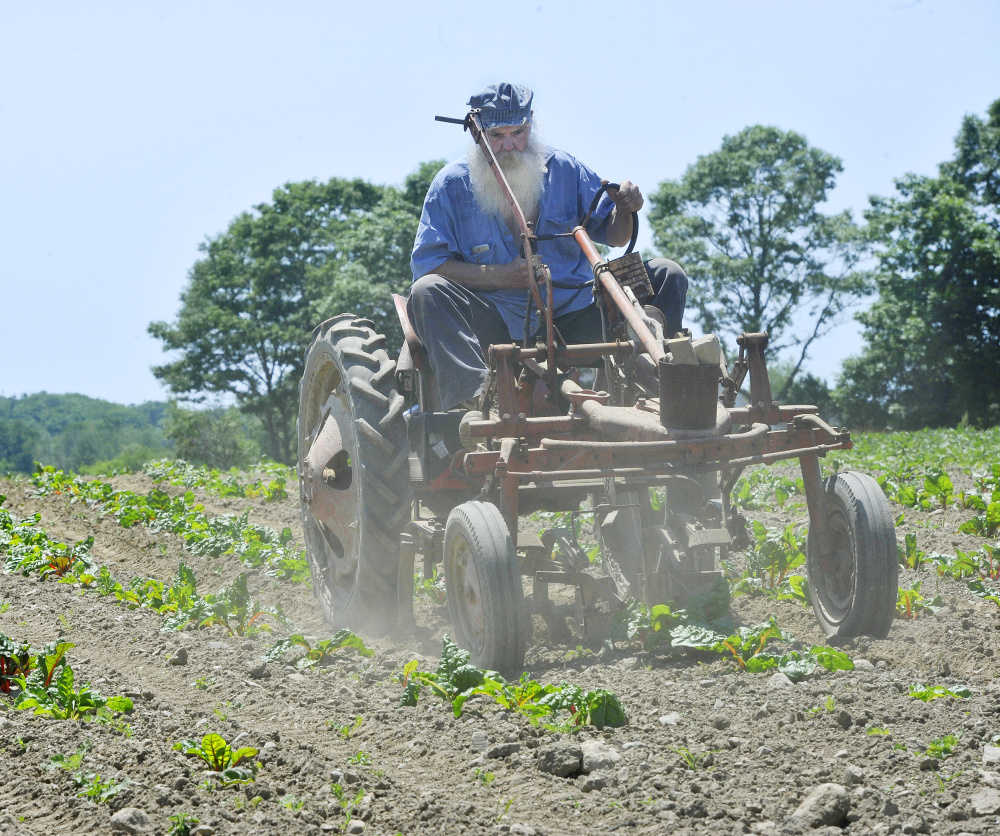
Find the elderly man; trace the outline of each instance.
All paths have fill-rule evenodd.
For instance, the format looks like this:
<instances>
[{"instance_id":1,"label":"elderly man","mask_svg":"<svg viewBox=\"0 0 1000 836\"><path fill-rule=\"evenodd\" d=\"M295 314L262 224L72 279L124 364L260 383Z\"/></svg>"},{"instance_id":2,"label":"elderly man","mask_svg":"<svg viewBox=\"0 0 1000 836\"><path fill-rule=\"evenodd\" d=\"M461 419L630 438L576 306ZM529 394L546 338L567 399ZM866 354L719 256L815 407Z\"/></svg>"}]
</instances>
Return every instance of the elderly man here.
<instances>
[{"instance_id":1,"label":"elderly man","mask_svg":"<svg viewBox=\"0 0 1000 836\"><path fill-rule=\"evenodd\" d=\"M451 409L479 396L487 374L486 349L492 344L519 342L524 332L524 317L529 290L525 261L519 252L519 231L510 208L482 151L474 143L465 157L443 168L435 177L426 196L411 259L414 280L408 302L409 317L425 347L439 386L442 408ZM503 83L490 86L469 99L470 108L478 108L488 141L526 217L540 236L569 231L582 220L601 184L600 177L566 152L544 146L532 130L532 91L524 86ZM568 285L554 289L554 322L568 343L601 342L601 321L588 283L593 277L591 267L572 237L538 241L539 258L550 268L553 279ZM628 243L632 230L632 213L643 206L641 191L626 179L614 196L604 195L586 227L593 240L616 247ZM654 303L665 316L667 335L680 331L688 279L678 265L663 258L645 263L655 292ZM541 327L536 311L530 327L535 332Z\"/></svg>"}]
</instances>

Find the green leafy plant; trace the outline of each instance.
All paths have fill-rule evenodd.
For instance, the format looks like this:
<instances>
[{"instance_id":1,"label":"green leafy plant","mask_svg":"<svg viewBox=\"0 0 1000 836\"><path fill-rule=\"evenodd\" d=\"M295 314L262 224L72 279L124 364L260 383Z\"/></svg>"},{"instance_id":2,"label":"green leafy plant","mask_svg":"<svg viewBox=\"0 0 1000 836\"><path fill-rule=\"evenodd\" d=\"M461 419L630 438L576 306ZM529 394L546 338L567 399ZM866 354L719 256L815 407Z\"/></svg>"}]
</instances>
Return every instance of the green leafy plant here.
<instances>
[{"instance_id":1,"label":"green leafy plant","mask_svg":"<svg viewBox=\"0 0 1000 836\"><path fill-rule=\"evenodd\" d=\"M25 642L18 644L4 634L0 632L0 692L9 693L12 682L29 674L34 665L34 657L32 657L29 644Z\"/></svg>"},{"instance_id":2,"label":"green leafy plant","mask_svg":"<svg viewBox=\"0 0 1000 836\"><path fill-rule=\"evenodd\" d=\"M365 794L364 788L360 787L352 798L348 799L347 795L342 785L338 783L334 783L330 788L339 803L345 816L345 820L341 826L341 831L346 833L352 820L354 813L364 798Z\"/></svg>"},{"instance_id":3,"label":"green leafy plant","mask_svg":"<svg viewBox=\"0 0 1000 836\"><path fill-rule=\"evenodd\" d=\"M643 649L649 651L661 645L670 646L670 628L682 621L682 615L672 611L670 606L662 604L649 607L634 598L629 598L622 609L614 614L615 627L611 636L641 642Z\"/></svg>"},{"instance_id":4,"label":"green leafy plant","mask_svg":"<svg viewBox=\"0 0 1000 836\"><path fill-rule=\"evenodd\" d=\"M935 759L942 760L952 755L959 741L959 737L955 735L947 735L942 738L934 739L928 746L925 753L927 756Z\"/></svg>"},{"instance_id":5,"label":"green leafy plant","mask_svg":"<svg viewBox=\"0 0 1000 836\"><path fill-rule=\"evenodd\" d=\"M35 573L43 579L52 577L76 583L91 565L90 552L93 545L93 536L72 545L50 539L47 533L39 527L40 516L36 514L21 520L15 519L8 510L0 508L0 555L4 556L3 571L7 573L17 572L25 576ZM0 493L0 507L6 502L6 497Z\"/></svg>"},{"instance_id":6,"label":"green leafy plant","mask_svg":"<svg viewBox=\"0 0 1000 836\"><path fill-rule=\"evenodd\" d=\"M1000 590L986 586L981 579L977 578L969 582L968 587L973 594L985 600L989 600L1000 606Z\"/></svg>"},{"instance_id":7,"label":"green leafy plant","mask_svg":"<svg viewBox=\"0 0 1000 836\"><path fill-rule=\"evenodd\" d=\"M699 651L716 653L732 661L742 670L753 673L759 673L776 668L795 682L813 674L818 667L828 670L854 670L853 661L843 652L830 647L814 646L804 651L789 651L779 655L766 649L772 641L791 643L793 638L779 627L775 617L771 616L768 621L753 627L742 627L734 634L726 636L699 625L681 624L670 631L671 644L675 648L689 648Z\"/></svg>"},{"instance_id":8,"label":"green leafy plant","mask_svg":"<svg viewBox=\"0 0 1000 836\"><path fill-rule=\"evenodd\" d=\"M564 682L557 686L538 683L525 674L513 684L495 672L480 670L471 664L469 653L459 648L446 636L443 641L442 657L434 673L419 671L416 659L406 664L403 670L404 691L400 706L416 706L422 687L428 687L443 699L451 703L454 715L460 717L466 700L474 695L488 696L504 707L522 714L533 724L540 722L542 718L558 719L559 711L567 711L571 727L593 725L599 728L623 726L628 722L625 712L616 695L604 689L583 692L579 687Z\"/></svg>"},{"instance_id":9,"label":"green leafy plant","mask_svg":"<svg viewBox=\"0 0 1000 836\"><path fill-rule=\"evenodd\" d=\"M131 699L124 697L115 698L113 706L97 692L91 690L89 682L84 684L78 690L74 690L74 672L70 666L64 665L48 686L26 681L13 706L20 710L34 709L34 714L48 716L57 719L80 719L96 714L99 709L107 705L114 710L132 710Z\"/></svg>"},{"instance_id":10,"label":"green leafy plant","mask_svg":"<svg viewBox=\"0 0 1000 836\"><path fill-rule=\"evenodd\" d=\"M706 765L705 761L711 753L711 751L697 753L685 747L677 747L667 746L666 748L675 753L686 768L694 772L698 771L702 765Z\"/></svg>"},{"instance_id":11,"label":"green leafy plant","mask_svg":"<svg viewBox=\"0 0 1000 836\"><path fill-rule=\"evenodd\" d=\"M19 710L34 709L34 713L59 719L79 719L96 714L103 707L117 712L131 711L133 707L130 699L126 697L114 697L106 700L97 692L91 691L89 682L74 690L74 672L66 662L66 653L73 647L74 643L54 641L45 646L37 656L32 657L27 667L32 671L27 677L20 675L14 678L20 690L13 706Z\"/></svg>"},{"instance_id":12,"label":"green leafy plant","mask_svg":"<svg viewBox=\"0 0 1000 836\"><path fill-rule=\"evenodd\" d=\"M474 769L473 776L473 780L484 786L488 786L492 784L496 777L494 773L479 767Z\"/></svg>"},{"instance_id":13,"label":"green leafy plant","mask_svg":"<svg viewBox=\"0 0 1000 836\"><path fill-rule=\"evenodd\" d=\"M914 581L909 588L899 587L896 608L897 615L905 619L914 619L923 613L937 613L943 606L943 601L939 595L927 600L921 593L922 581Z\"/></svg>"},{"instance_id":14,"label":"green leafy plant","mask_svg":"<svg viewBox=\"0 0 1000 836\"><path fill-rule=\"evenodd\" d=\"M44 769L64 769L70 771L80 770L79 769L86 754L91 748L91 743L88 741L84 741L73 754L69 755L56 754L51 757L48 763L42 765Z\"/></svg>"},{"instance_id":15,"label":"green leafy plant","mask_svg":"<svg viewBox=\"0 0 1000 836\"><path fill-rule=\"evenodd\" d=\"M73 777L79 791L75 794L79 797L84 797L96 803L101 804L107 803L131 782L126 778L119 783L111 779L103 780L98 772L76 772Z\"/></svg>"},{"instance_id":16,"label":"green leafy plant","mask_svg":"<svg viewBox=\"0 0 1000 836\"><path fill-rule=\"evenodd\" d=\"M992 501L987 505L983 514L977 515L959 526L959 532L985 537L991 537L997 535L1000 530L1000 501Z\"/></svg>"},{"instance_id":17,"label":"green leafy plant","mask_svg":"<svg viewBox=\"0 0 1000 836\"><path fill-rule=\"evenodd\" d=\"M335 651L348 648L355 650L361 657L374 657L374 651L367 647L362 639L344 627L331 638L319 641L313 646L303 635L295 634L276 642L265 652L265 658L269 661L276 661L287 652L296 647L305 648L305 653L296 659L294 666L299 669L305 669L331 662Z\"/></svg>"},{"instance_id":18,"label":"green leafy plant","mask_svg":"<svg viewBox=\"0 0 1000 836\"><path fill-rule=\"evenodd\" d=\"M269 483L259 478L246 483L240 480L238 471L234 468L225 476L218 470L192 465L179 458L173 461L167 460L148 461L143 467L143 471L156 483L167 481L172 485L190 488L200 487L211 493L224 497L263 498L265 502L273 502L287 498L286 484L289 478L295 478L294 472L289 468L273 463L272 472L277 468L281 468L283 472L273 473L274 477Z\"/></svg>"},{"instance_id":19,"label":"green leafy plant","mask_svg":"<svg viewBox=\"0 0 1000 836\"><path fill-rule=\"evenodd\" d=\"M414 595L426 597L435 603L442 604L446 602L446 595L444 577L443 572L439 571L437 564L432 565L432 576L428 578L423 576L420 572L414 573Z\"/></svg>"},{"instance_id":20,"label":"green leafy plant","mask_svg":"<svg viewBox=\"0 0 1000 836\"><path fill-rule=\"evenodd\" d=\"M217 625L221 626L232 636L248 636L270 629L270 625L262 622L263 618L272 618L287 626L288 622L280 608L264 605L250 594L246 573L241 572L233 582L214 595L210 594L202 598L194 596L187 598L187 604L164 622L162 630L179 630L192 623L201 628Z\"/></svg>"},{"instance_id":21,"label":"green leafy plant","mask_svg":"<svg viewBox=\"0 0 1000 836\"><path fill-rule=\"evenodd\" d=\"M942 509L947 509L954 493L954 486L948 474L939 466L926 472L924 480L924 494L937 501Z\"/></svg>"},{"instance_id":22,"label":"green leafy plant","mask_svg":"<svg viewBox=\"0 0 1000 836\"><path fill-rule=\"evenodd\" d=\"M252 747L241 747L235 750L219 734L209 733L204 736L200 743L192 740L182 740L175 743L172 748L187 756L199 759L206 763L210 769L219 774L219 778L224 784L233 783L243 783L254 780L256 771L253 759L258 753L259 749Z\"/></svg>"},{"instance_id":23,"label":"green leafy plant","mask_svg":"<svg viewBox=\"0 0 1000 836\"><path fill-rule=\"evenodd\" d=\"M755 520L749 527L752 540L746 552L747 567L741 576L732 585L732 597L745 594L766 596L776 600L797 598L801 600L805 594L800 582L794 591L790 583L790 578L794 571L805 564L805 535L792 524L782 529L769 529Z\"/></svg>"},{"instance_id":24,"label":"green leafy plant","mask_svg":"<svg viewBox=\"0 0 1000 836\"><path fill-rule=\"evenodd\" d=\"M332 720L327 721L328 726L338 732L345 740L349 740L352 734L360 728L364 721L362 715L357 715L353 723L339 724Z\"/></svg>"},{"instance_id":25,"label":"green leafy plant","mask_svg":"<svg viewBox=\"0 0 1000 836\"><path fill-rule=\"evenodd\" d=\"M925 552L917 548L917 541L916 534L912 533L907 533L904 538L904 544L897 544L900 565L904 568L912 570L918 569L925 563L927 556Z\"/></svg>"},{"instance_id":26,"label":"green leafy plant","mask_svg":"<svg viewBox=\"0 0 1000 836\"><path fill-rule=\"evenodd\" d=\"M732 501L734 506L748 510L756 510L774 507L775 503L780 507L784 507L785 502L795 494L804 495L804 486L801 478L793 479L768 468L761 468L752 471L739 479L734 487Z\"/></svg>"},{"instance_id":27,"label":"green leafy plant","mask_svg":"<svg viewBox=\"0 0 1000 836\"><path fill-rule=\"evenodd\" d=\"M909 687L909 695L924 702L930 702L936 699L948 697L959 699L966 699L971 697L971 691L967 688L963 686L954 689L950 689L940 685L933 685L925 686L921 684L911 684Z\"/></svg>"},{"instance_id":28,"label":"green leafy plant","mask_svg":"<svg viewBox=\"0 0 1000 836\"><path fill-rule=\"evenodd\" d=\"M366 752L360 749L349 761L350 764L367 765L371 762L371 756Z\"/></svg>"},{"instance_id":29,"label":"green leafy plant","mask_svg":"<svg viewBox=\"0 0 1000 836\"><path fill-rule=\"evenodd\" d=\"M191 831L200 821L196 816L181 812L167 817L171 823L166 836L190 836Z\"/></svg>"}]
</instances>

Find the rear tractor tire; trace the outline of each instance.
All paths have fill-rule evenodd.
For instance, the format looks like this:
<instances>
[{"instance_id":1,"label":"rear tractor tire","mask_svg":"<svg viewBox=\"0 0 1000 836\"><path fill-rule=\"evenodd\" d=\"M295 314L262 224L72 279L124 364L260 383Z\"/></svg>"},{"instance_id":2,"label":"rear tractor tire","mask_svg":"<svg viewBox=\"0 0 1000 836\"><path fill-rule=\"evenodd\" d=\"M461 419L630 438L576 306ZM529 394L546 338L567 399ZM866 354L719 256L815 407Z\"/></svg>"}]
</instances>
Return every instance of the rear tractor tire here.
<instances>
[{"instance_id":1,"label":"rear tractor tire","mask_svg":"<svg viewBox=\"0 0 1000 836\"><path fill-rule=\"evenodd\" d=\"M526 640L523 594L519 565L514 544L502 516L496 506L485 502L471 501L459 505L450 512L446 525L444 544L444 565L448 610L456 644L470 652L472 663L480 668L497 671L506 676L518 676L523 668Z\"/></svg>"},{"instance_id":2,"label":"rear tractor tire","mask_svg":"<svg viewBox=\"0 0 1000 836\"><path fill-rule=\"evenodd\" d=\"M400 533L410 518L411 508L406 427L403 416L405 404L394 383L395 364L385 350L385 338L375 332L370 321L345 313L324 322L316 329L307 353L301 382L297 428L299 468L326 421L336 421L341 444L326 466L328 477L320 489L333 491L337 509L336 519L318 519L308 502L304 481L300 477L301 517L315 593L330 625L381 635L395 628L398 618L397 598Z\"/></svg>"},{"instance_id":3,"label":"rear tractor tire","mask_svg":"<svg viewBox=\"0 0 1000 836\"><path fill-rule=\"evenodd\" d=\"M823 557L810 531L807 549L807 569L813 607L820 625L828 637L844 638L866 635L881 639L888 635L895 614L899 567L893 518L887 500L877 483L869 476L852 472L841 472L827 479L824 484L828 538L828 553Z\"/></svg>"}]
</instances>

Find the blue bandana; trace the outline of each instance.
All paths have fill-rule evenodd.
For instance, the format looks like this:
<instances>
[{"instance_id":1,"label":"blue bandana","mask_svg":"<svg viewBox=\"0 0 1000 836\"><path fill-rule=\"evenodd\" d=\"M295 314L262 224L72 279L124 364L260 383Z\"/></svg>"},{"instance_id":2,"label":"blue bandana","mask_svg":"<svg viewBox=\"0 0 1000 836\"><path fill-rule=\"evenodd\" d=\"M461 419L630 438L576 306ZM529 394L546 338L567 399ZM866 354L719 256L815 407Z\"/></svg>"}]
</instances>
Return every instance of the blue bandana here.
<instances>
[{"instance_id":1,"label":"blue bandana","mask_svg":"<svg viewBox=\"0 0 1000 836\"><path fill-rule=\"evenodd\" d=\"M468 103L472 109L481 109L480 117L485 128L522 125L530 121L533 92L525 86L507 83L499 83L488 87L471 97Z\"/></svg>"}]
</instances>

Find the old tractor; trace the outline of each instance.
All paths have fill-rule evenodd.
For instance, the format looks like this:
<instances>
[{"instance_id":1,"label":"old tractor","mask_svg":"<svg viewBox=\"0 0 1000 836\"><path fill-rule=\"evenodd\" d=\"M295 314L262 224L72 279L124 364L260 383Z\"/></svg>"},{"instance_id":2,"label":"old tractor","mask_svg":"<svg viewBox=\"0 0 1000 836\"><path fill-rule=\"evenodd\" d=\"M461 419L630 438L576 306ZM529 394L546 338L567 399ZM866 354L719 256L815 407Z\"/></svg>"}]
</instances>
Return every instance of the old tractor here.
<instances>
[{"instance_id":1,"label":"old tractor","mask_svg":"<svg viewBox=\"0 0 1000 836\"><path fill-rule=\"evenodd\" d=\"M641 260L633 251L638 221L626 255L608 263L588 236L583 219L570 233L593 267L595 303L601 306L605 331L601 344L566 345L552 323L552 276L536 255L536 238L496 162L475 110L460 122L488 158L515 211L530 272L531 301L544 320L544 340L491 346L490 373L477 411L438 409L433 375L400 297L394 298L406 344L395 363L369 321L345 313L320 324L313 333L300 386L298 454L302 521L315 590L330 623L376 633L413 628L413 577L418 557L427 575L442 563L453 636L480 667L515 673L522 667L531 628L522 577L531 579L533 605L545 615L552 584L572 588L577 621L588 635L600 634L631 597L650 605L686 599L713 586L728 550L746 543L746 522L731 504L733 488L746 467L798 458L810 516L806 568L815 615L827 636L887 635L895 608L898 566L893 518L880 487L867 475L843 471L823 480L818 460L830 451L852 447L848 430L832 427L809 405L782 405L772 399L765 360L766 334L744 333L731 370L719 350L691 363L692 342L683 335L665 335L658 311L643 304L650 291ZM576 512L583 506L591 512L600 548L602 575L593 569L570 527L518 540L519 517L539 509ZM749 403L735 404L749 374Z\"/></svg>"}]
</instances>

